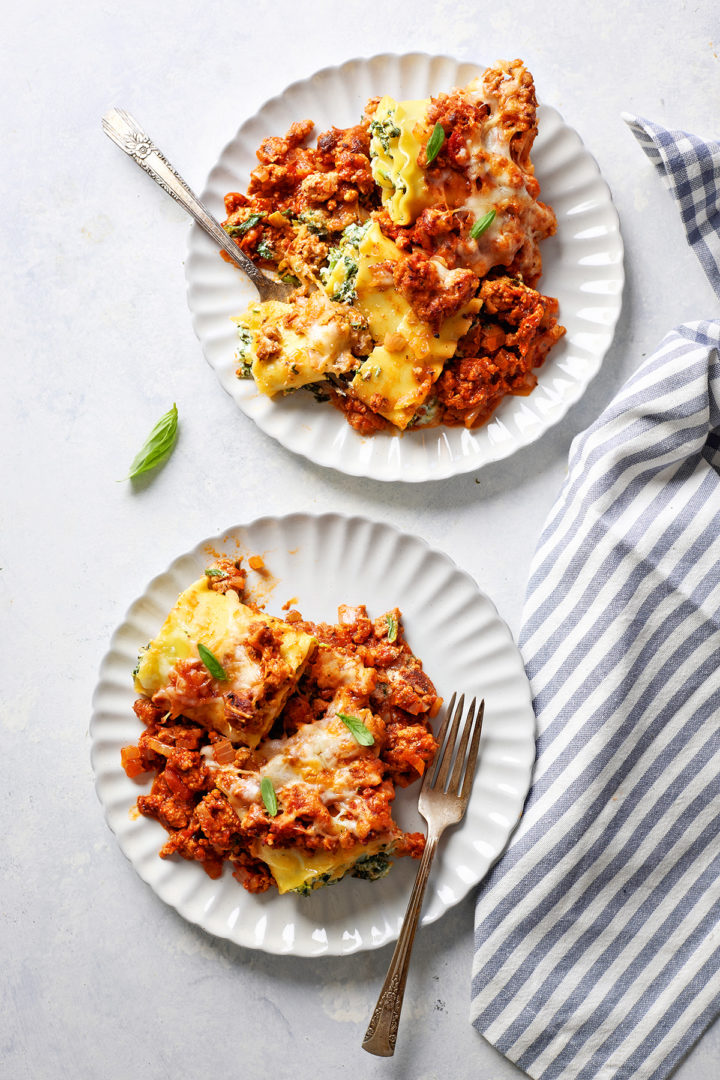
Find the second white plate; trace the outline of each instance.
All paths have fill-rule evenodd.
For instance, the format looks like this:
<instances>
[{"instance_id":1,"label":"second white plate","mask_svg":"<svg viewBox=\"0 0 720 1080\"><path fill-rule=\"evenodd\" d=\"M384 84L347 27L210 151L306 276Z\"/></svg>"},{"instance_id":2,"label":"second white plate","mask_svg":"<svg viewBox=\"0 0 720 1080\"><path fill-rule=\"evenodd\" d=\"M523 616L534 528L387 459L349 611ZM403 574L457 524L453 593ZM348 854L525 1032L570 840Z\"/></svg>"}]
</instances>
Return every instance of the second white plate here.
<instances>
[{"instance_id":1,"label":"second white plate","mask_svg":"<svg viewBox=\"0 0 720 1080\"><path fill-rule=\"evenodd\" d=\"M244 310L257 295L247 279L220 258L216 246L197 225L192 227L186 271L189 304L203 352L224 387L240 407L264 431L286 447L316 463L351 474L387 481L428 481L465 473L507 456L536 439L563 418L597 372L611 340L620 310L623 285L623 250L617 214L596 163L578 136L552 107L539 106L539 133L532 153L543 200L554 208L558 221L557 234L542 244L544 270L539 289L560 300L560 320L568 331L541 369L538 385L530 396L506 398L487 425L473 431L457 428L421 429L394 436L384 433L365 438L356 433L330 404L317 404L307 392L271 399L259 394L251 380L239 380L235 373L236 330L230 318ZM224 194L246 189L257 160L254 153L265 136L283 134L293 121L311 117L318 131L357 124L368 98L386 93L401 99L422 98L465 84L483 69L450 58L417 54L356 59L321 71L287 88L242 125L211 172L201 198L217 217L224 219Z\"/></svg>"},{"instance_id":2,"label":"second white plate","mask_svg":"<svg viewBox=\"0 0 720 1080\"><path fill-rule=\"evenodd\" d=\"M502 851L521 814L529 786L535 750L535 726L529 686L518 650L489 598L449 558L417 538L360 517L296 515L261 519L200 543L147 585L114 635L102 664L95 696L91 731L96 787L109 824L136 870L164 901L207 931L253 949L299 955L337 955L378 947L397 938L417 864L408 858L397 860L388 876L373 883L351 878L306 897L274 892L251 896L228 872L213 882L197 863L157 856L167 834L159 824L134 812L135 801L149 786L129 779L120 765L121 747L136 742L142 728L133 713L132 673L139 651L156 633L179 593L198 577L218 552L262 555L272 574L255 598L266 602L268 611L277 615L288 600L311 620L335 621L339 603L365 604L373 617L396 605L402 609L407 640L446 702L455 690L485 698L486 709L478 768L468 811L461 825L446 832L436 857L423 913L423 924L435 921L479 882ZM398 792L394 814L404 830L426 830L416 810L418 785Z\"/></svg>"}]
</instances>

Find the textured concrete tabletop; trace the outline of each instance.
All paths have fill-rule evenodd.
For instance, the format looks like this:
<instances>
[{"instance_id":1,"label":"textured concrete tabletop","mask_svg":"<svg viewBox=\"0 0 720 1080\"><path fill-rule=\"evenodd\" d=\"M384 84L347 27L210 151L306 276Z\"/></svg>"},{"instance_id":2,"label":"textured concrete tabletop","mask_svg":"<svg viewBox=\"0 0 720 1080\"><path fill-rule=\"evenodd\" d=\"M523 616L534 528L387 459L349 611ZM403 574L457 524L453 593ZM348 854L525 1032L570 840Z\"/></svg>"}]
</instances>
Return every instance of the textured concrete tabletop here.
<instances>
[{"instance_id":1,"label":"textured concrete tabletop","mask_svg":"<svg viewBox=\"0 0 720 1080\"><path fill-rule=\"evenodd\" d=\"M5 744L1 940L0 1075L10 1078L93 1080L204 1076L509 1080L522 1075L478 1036L468 1023L473 894L418 936L395 1058L371 1059L359 1046L390 957L390 947L343 958L304 960L256 953L210 937L165 906L135 873L107 827L93 787L88 726L97 669L113 630L149 579L204 537L264 514L334 510L387 520L447 551L489 593L514 632L518 629L527 568L541 527L561 482L571 438L592 421L644 355L679 321L716 315L717 302L684 238L676 209L619 116L624 109L709 137L718 137L720 23L715 0L587 4L566 0L478 4L462 0L397 0L396 4L286 0L206 4L128 0L121 4L27 0L4 15L2 36L3 374L0 401L3 477L1 568L4 690L0 716ZM535 76L539 98L558 109L596 157L618 207L626 248L627 285L617 334L600 374L560 426L511 459L439 485L386 485L318 468L291 454L256 429L218 385L193 333L185 298L186 217L101 134L100 117L113 104L135 113L197 191L239 123L292 81L353 56L414 49L483 62L522 56ZM176 400L182 431L172 460L148 483L135 488L118 482L151 426ZM679 1069L680 1080L715 1080L720 1068L720 1031L715 1024Z\"/></svg>"}]
</instances>

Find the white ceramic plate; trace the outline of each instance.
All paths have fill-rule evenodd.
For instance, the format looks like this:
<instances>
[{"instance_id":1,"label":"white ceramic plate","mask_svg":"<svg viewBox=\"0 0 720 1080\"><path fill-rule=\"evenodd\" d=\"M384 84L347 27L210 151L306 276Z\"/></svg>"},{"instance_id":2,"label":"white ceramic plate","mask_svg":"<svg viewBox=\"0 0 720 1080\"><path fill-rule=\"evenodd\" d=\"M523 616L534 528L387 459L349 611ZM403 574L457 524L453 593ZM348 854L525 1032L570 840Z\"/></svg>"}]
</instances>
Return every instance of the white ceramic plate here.
<instances>
[{"instance_id":1,"label":"white ceramic plate","mask_svg":"<svg viewBox=\"0 0 720 1080\"><path fill-rule=\"evenodd\" d=\"M618 220L608 188L581 140L552 107L539 106L539 132L533 154L542 200L554 207L558 220L558 234L543 243L544 274L539 285L543 292L560 299L560 320L568 332L541 369L538 386L529 397L506 398L487 425L477 430L441 428L362 437L349 427L341 413L328 404L318 404L307 391L272 399L259 394L251 380L239 380L235 374L236 329L230 318L244 310L257 294L241 273L221 259L214 244L196 224L191 231L186 269L189 307L205 356L236 403L263 430L287 448L321 465L380 480L426 481L468 472L508 455L536 439L563 418L597 372L612 338L621 305L623 282L623 250ZM317 131L357 124L368 98L386 93L402 99L422 98L469 82L482 69L445 57L412 54L355 59L293 84L242 125L210 174L201 198L222 221L226 192L245 189L257 160L254 153L265 136L283 134L294 120L313 118Z\"/></svg>"},{"instance_id":2,"label":"white ceramic plate","mask_svg":"<svg viewBox=\"0 0 720 1080\"><path fill-rule=\"evenodd\" d=\"M136 741L142 729L131 708L135 697L131 675L140 648L155 635L179 593L201 575L216 551L262 555L273 576L259 597L277 615L288 599L309 619L335 621L339 603L365 603L372 617L396 605L403 611L407 640L445 700L456 690L486 698L486 712L478 768L470 804L463 823L446 834L437 853L423 915L423 923L432 923L476 885L502 851L519 818L529 786L534 756L534 714L522 660L509 632L490 601L467 574L421 540L367 519L329 514L316 517L302 514L279 518L264 518L197 545L151 582L116 632L101 666L91 726L92 756L97 791L109 824L136 870L164 901L209 932L248 947L299 955L338 955L381 946L397 937L417 864L407 857L396 861L388 876L373 883L350 878L305 898L290 894L248 894L228 872L213 882L197 863L157 857L167 834L158 823L133 813L134 800L150 786L127 778L120 764L120 748ZM416 811L418 785L397 793L395 816L403 828L426 831Z\"/></svg>"}]
</instances>

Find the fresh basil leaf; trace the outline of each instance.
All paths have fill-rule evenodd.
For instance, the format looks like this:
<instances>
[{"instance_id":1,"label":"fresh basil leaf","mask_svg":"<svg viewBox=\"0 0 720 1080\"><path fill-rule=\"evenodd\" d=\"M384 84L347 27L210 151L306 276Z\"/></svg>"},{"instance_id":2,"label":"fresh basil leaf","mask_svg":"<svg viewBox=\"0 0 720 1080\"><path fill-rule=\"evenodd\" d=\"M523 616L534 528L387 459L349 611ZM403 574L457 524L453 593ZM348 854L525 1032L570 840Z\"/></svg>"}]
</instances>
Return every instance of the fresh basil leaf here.
<instances>
[{"instance_id":1,"label":"fresh basil leaf","mask_svg":"<svg viewBox=\"0 0 720 1080\"><path fill-rule=\"evenodd\" d=\"M201 660L207 669L213 677L221 681L226 680L228 676L224 668L214 655L211 650L201 643L198 643L198 652Z\"/></svg>"},{"instance_id":2,"label":"fresh basil leaf","mask_svg":"<svg viewBox=\"0 0 720 1080\"><path fill-rule=\"evenodd\" d=\"M344 723L355 739L361 745L368 746L373 745L375 741L373 735L362 721L356 717L338 711L337 716Z\"/></svg>"},{"instance_id":3,"label":"fresh basil leaf","mask_svg":"<svg viewBox=\"0 0 720 1080\"><path fill-rule=\"evenodd\" d=\"M495 209L491 209L488 213L474 223L470 230L469 235L472 239L476 239L483 233L484 233L496 217L496 213Z\"/></svg>"},{"instance_id":4,"label":"fresh basil leaf","mask_svg":"<svg viewBox=\"0 0 720 1080\"><path fill-rule=\"evenodd\" d=\"M176 403L170 410L160 418L131 464L127 479L132 479L161 464L168 458L176 442L178 430L178 413Z\"/></svg>"},{"instance_id":5,"label":"fresh basil leaf","mask_svg":"<svg viewBox=\"0 0 720 1080\"><path fill-rule=\"evenodd\" d=\"M278 806L276 794L271 780L267 777L263 777L260 786L260 790L262 799L268 814L272 817L276 816L278 812Z\"/></svg>"},{"instance_id":6,"label":"fresh basil leaf","mask_svg":"<svg viewBox=\"0 0 720 1080\"><path fill-rule=\"evenodd\" d=\"M438 121L434 127L426 146L426 160L428 165L434 161L441 149L445 140L445 134L442 126Z\"/></svg>"},{"instance_id":7,"label":"fresh basil leaf","mask_svg":"<svg viewBox=\"0 0 720 1080\"><path fill-rule=\"evenodd\" d=\"M397 638L398 628L397 622L393 616L388 613L385 616L388 630L387 637L388 642L392 643L396 641Z\"/></svg>"}]
</instances>

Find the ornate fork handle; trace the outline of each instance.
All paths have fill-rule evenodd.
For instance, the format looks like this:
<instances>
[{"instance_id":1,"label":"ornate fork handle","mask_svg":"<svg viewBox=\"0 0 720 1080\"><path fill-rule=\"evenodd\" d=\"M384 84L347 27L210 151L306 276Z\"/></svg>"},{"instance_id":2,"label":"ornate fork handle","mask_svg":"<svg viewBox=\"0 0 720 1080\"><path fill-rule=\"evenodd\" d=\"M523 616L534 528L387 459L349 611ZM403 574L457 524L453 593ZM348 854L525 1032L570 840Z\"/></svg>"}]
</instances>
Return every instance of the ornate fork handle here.
<instances>
[{"instance_id":1,"label":"ornate fork handle","mask_svg":"<svg viewBox=\"0 0 720 1080\"><path fill-rule=\"evenodd\" d=\"M394 1052L399 1022L404 996L411 954L430 870L440 834L435 832L429 832L412 891L401 930L378 1001L362 1044L363 1049L378 1056L392 1056Z\"/></svg>"},{"instance_id":2,"label":"ornate fork handle","mask_svg":"<svg viewBox=\"0 0 720 1080\"><path fill-rule=\"evenodd\" d=\"M285 299L289 290L286 285L273 282L242 252L132 116L124 110L112 109L102 118L102 125L106 134L125 152L168 194L186 210L252 281L263 299Z\"/></svg>"}]
</instances>

